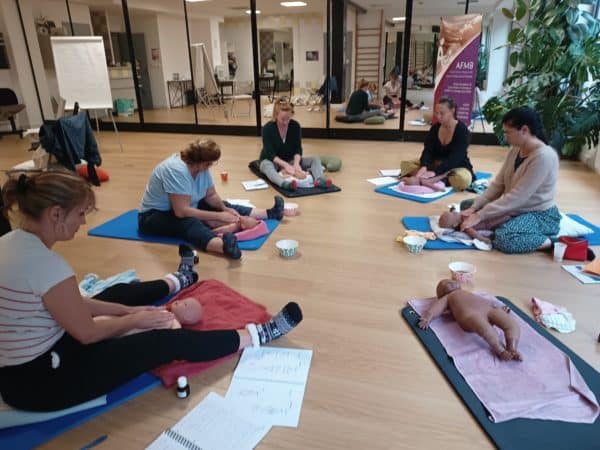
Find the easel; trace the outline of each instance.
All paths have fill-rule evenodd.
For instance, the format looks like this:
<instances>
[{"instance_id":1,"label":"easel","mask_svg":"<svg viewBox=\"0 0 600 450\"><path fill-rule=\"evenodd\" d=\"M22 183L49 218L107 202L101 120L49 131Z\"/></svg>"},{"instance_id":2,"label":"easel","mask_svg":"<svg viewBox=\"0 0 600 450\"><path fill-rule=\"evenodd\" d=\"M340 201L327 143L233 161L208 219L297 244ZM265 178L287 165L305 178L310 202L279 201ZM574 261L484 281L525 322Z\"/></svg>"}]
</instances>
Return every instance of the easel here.
<instances>
[{"instance_id":1,"label":"easel","mask_svg":"<svg viewBox=\"0 0 600 450\"><path fill-rule=\"evenodd\" d=\"M486 132L485 128L483 112L482 113L481 105L479 97L480 92L478 87L476 87L475 90L475 102L476 110L478 111L479 115L479 119L481 123L483 132ZM473 121L472 129L474 129L474 123Z\"/></svg>"},{"instance_id":2,"label":"easel","mask_svg":"<svg viewBox=\"0 0 600 450\"><path fill-rule=\"evenodd\" d=\"M115 133L116 133L121 152L123 152L123 149L120 137L112 111L112 108L103 108L106 114L110 116L113 126ZM97 114L97 109L93 109L94 112L94 116L96 124L96 131L99 132L99 122ZM76 101L74 108L73 114L77 114L79 107L78 103Z\"/></svg>"}]
</instances>

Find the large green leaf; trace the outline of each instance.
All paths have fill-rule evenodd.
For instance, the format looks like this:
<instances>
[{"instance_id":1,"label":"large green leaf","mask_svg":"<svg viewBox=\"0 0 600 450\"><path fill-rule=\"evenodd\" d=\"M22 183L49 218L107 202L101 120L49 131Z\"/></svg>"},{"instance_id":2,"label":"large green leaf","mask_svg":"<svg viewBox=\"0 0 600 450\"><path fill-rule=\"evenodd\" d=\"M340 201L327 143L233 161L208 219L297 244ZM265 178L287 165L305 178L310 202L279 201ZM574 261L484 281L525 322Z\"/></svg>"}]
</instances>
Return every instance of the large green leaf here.
<instances>
[{"instance_id":1,"label":"large green leaf","mask_svg":"<svg viewBox=\"0 0 600 450\"><path fill-rule=\"evenodd\" d=\"M514 19L514 15L513 15L512 11L506 8L502 8L501 10L503 15L510 20L512 20Z\"/></svg>"},{"instance_id":2,"label":"large green leaf","mask_svg":"<svg viewBox=\"0 0 600 450\"><path fill-rule=\"evenodd\" d=\"M515 16L516 20L519 21L526 15L527 11L527 6L523 0L518 0L516 1L517 5Z\"/></svg>"},{"instance_id":3,"label":"large green leaf","mask_svg":"<svg viewBox=\"0 0 600 450\"><path fill-rule=\"evenodd\" d=\"M520 34L521 34L521 30L517 28L515 28L510 31L508 35L508 42L510 45L514 45L518 43Z\"/></svg>"},{"instance_id":4,"label":"large green leaf","mask_svg":"<svg viewBox=\"0 0 600 450\"><path fill-rule=\"evenodd\" d=\"M512 67L516 67L518 63L519 59L519 53L515 51L510 54L509 60L510 64Z\"/></svg>"}]
</instances>

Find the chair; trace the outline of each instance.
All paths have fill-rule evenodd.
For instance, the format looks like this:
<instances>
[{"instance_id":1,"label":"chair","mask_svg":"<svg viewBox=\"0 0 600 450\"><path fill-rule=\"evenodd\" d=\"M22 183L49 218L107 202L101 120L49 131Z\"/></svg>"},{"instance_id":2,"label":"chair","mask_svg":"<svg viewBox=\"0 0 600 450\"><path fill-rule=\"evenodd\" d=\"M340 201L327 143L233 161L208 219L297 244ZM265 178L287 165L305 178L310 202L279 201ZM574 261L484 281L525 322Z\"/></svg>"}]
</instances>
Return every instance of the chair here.
<instances>
[{"instance_id":1,"label":"chair","mask_svg":"<svg viewBox=\"0 0 600 450\"><path fill-rule=\"evenodd\" d=\"M15 121L15 116L25 108L25 104L19 104L17 97L14 91L8 88L0 88L0 121L10 121L12 130L11 132L0 132L0 137L5 134L20 134L22 130L17 129Z\"/></svg>"}]
</instances>

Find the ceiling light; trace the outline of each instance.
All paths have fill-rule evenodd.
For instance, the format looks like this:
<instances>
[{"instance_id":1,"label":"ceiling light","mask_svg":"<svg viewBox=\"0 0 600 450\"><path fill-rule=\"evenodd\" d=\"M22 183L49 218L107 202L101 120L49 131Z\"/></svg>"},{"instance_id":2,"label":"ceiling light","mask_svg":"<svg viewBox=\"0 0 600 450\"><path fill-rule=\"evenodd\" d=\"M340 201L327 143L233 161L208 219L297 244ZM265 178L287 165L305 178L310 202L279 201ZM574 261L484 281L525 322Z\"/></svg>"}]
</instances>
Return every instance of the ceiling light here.
<instances>
[{"instance_id":1,"label":"ceiling light","mask_svg":"<svg viewBox=\"0 0 600 450\"><path fill-rule=\"evenodd\" d=\"M394 17L393 16L392 21L397 22L404 21L407 19L404 17Z\"/></svg>"},{"instance_id":2,"label":"ceiling light","mask_svg":"<svg viewBox=\"0 0 600 450\"><path fill-rule=\"evenodd\" d=\"M245 12L250 15L251 14L251 10L246 10ZM260 10L256 10L256 13L257 15L262 13L261 12Z\"/></svg>"},{"instance_id":3,"label":"ceiling light","mask_svg":"<svg viewBox=\"0 0 600 450\"><path fill-rule=\"evenodd\" d=\"M302 1L283 1L285 2L281 2L280 5L286 7L300 7L307 6L307 3L306 3Z\"/></svg>"}]
</instances>

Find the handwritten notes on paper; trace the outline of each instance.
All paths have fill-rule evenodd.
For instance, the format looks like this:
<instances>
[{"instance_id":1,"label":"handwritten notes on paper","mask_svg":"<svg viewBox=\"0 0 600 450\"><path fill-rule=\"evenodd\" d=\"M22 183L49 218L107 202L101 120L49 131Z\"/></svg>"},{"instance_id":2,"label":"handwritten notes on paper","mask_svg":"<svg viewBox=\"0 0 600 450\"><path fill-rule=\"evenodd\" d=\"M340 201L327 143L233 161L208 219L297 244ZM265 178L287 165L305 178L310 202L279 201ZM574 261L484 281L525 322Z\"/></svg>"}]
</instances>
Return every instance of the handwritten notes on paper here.
<instances>
[{"instance_id":1,"label":"handwritten notes on paper","mask_svg":"<svg viewBox=\"0 0 600 450\"><path fill-rule=\"evenodd\" d=\"M146 450L154 450L197 449L208 450L251 450L260 442L270 429L269 425L261 425L255 420L250 421L237 411L233 405L218 395L212 392L174 426L161 434Z\"/></svg>"},{"instance_id":2,"label":"handwritten notes on paper","mask_svg":"<svg viewBox=\"0 0 600 450\"><path fill-rule=\"evenodd\" d=\"M255 421L263 424L294 427L298 426L302 403L312 356L312 350L292 349L271 347L245 348L225 398L234 405L239 414L250 417Z\"/></svg>"}]
</instances>

